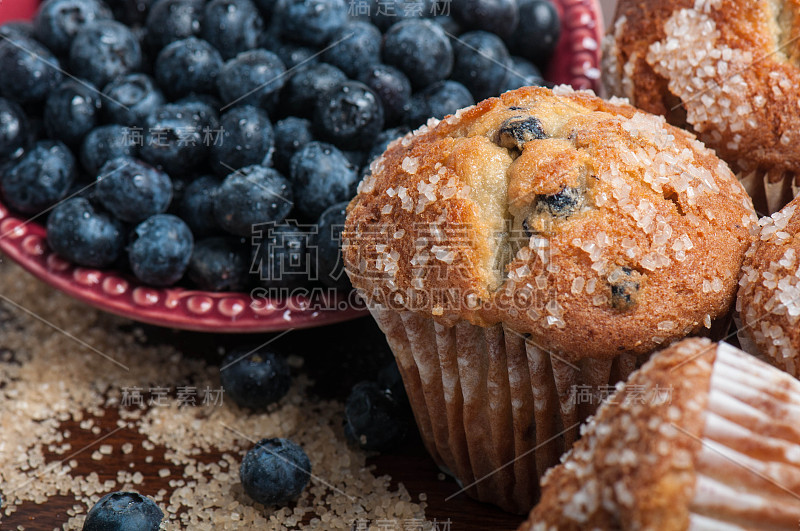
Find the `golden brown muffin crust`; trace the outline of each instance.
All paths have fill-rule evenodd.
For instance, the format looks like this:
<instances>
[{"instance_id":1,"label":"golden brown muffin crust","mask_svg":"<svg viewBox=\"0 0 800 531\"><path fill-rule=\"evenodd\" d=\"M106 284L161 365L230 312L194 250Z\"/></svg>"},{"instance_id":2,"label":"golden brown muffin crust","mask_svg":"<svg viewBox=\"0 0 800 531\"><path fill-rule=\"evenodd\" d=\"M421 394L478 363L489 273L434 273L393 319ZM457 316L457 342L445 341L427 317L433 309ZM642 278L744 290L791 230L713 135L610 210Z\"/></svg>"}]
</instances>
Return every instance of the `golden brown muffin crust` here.
<instances>
[{"instance_id":1,"label":"golden brown muffin crust","mask_svg":"<svg viewBox=\"0 0 800 531\"><path fill-rule=\"evenodd\" d=\"M393 143L372 169L349 208L343 247L345 263L354 285L370 300L395 308L422 312L448 324L463 319L482 326L502 322L571 360L585 357L610 358L623 351L640 354L710 324L710 320L725 313L733 299L742 258L751 240L748 226L756 221L749 198L727 167L691 135L621 102L607 102L584 92L525 88L492 98Z\"/></svg>"}]
</instances>

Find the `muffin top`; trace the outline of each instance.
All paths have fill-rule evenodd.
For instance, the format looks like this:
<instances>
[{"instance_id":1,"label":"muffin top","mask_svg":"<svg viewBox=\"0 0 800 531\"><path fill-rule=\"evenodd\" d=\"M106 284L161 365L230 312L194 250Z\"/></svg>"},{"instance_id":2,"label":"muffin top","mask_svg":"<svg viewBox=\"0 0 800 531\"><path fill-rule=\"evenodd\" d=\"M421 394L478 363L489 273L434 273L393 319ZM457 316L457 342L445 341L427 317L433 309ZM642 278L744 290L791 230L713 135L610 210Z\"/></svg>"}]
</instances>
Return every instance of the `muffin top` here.
<instances>
[{"instance_id":1,"label":"muffin top","mask_svg":"<svg viewBox=\"0 0 800 531\"><path fill-rule=\"evenodd\" d=\"M800 243L800 197L793 200L780 211L759 221L761 229L758 237L746 254L737 301L737 309L742 320L740 332L754 341L758 349L771 363L795 376L800 378L800 325Z\"/></svg>"},{"instance_id":2,"label":"muffin top","mask_svg":"<svg viewBox=\"0 0 800 531\"><path fill-rule=\"evenodd\" d=\"M568 359L613 357L621 352L643 353L710 323L727 310L734 296L737 276L756 221L749 197L727 167L689 133L667 125L663 118L643 113L621 101L606 102L587 92L527 87L479 103L394 142L372 166L350 205L342 243L345 265L354 285L371 304L426 313L445 324L463 319L483 327L502 322Z\"/></svg>"},{"instance_id":3,"label":"muffin top","mask_svg":"<svg viewBox=\"0 0 800 531\"><path fill-rule=\"evenodd\" d=\"M800 41L800 1L740 0L666 0L658 1L620 0L617 5L616 20L604 42L604 81L610 94L627 97L636 106L649 112L667 116L670 123L689 127L737 170L762 170L778 178L786 171L800 172L800 109L797 104L800 94Z\"/></svg>"}]
</instances>

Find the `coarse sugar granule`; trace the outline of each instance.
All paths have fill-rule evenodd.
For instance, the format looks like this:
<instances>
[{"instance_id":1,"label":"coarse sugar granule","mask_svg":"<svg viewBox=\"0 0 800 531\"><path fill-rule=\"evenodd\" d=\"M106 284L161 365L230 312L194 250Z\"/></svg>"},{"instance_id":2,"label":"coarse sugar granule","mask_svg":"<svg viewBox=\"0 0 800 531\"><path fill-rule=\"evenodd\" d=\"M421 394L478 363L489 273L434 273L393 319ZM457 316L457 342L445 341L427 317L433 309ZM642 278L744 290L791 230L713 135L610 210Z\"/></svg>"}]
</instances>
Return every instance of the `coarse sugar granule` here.
<instances>
[{"instance_id":1,"label":"coarse sugar granule","mask_svg":"<svg viewBox=\"0 0 800 531\"><path fill-rule=\"evenodd\" d=\"M366 454L348 447L341 427L342 403L310 399L305 391L312 382L301 374L283 401L263 413L249 413L226 401L217 405L181 406L172 394L163 405L149 405L147 395L141 405L124 403L125 393L138 388L144 393L156 386L175 387L190 384L198 389L219 389L218 367L186 357L168 345L145 345L135 333L121 330L131 322L90 308L48 287L5 260L0 265L0 415L0 491L3 495L0 526L24 504L47 504L50 498L74 498L64 516L63 529L81 529L87 510L106 493L116 490L135 490L155 498L165 514L164 529L218 530L235 529L350 529L355 521L406 520L423 521L425 503L414 503L402 483L393 488L389 476L375 476L366 464ZM266 508L253 502L243 493L238 471L241 458L254 441L267 437L288 437L302 446L309 456L314 477L294 505ZM71 441L94 441L87 449Z\"/></svg>"}]
</instances>

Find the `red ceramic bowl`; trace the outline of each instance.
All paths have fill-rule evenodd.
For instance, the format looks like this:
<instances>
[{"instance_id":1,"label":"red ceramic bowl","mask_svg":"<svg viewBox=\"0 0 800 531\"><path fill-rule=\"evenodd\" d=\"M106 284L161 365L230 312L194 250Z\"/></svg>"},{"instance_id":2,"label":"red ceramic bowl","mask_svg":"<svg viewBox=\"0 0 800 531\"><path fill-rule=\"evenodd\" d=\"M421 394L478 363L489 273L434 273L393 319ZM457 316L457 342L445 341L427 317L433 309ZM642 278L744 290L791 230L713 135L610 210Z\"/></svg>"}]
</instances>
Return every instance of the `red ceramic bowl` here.
<instances>
[{"instance_id":1,"label":"red ceramic bowl","mask_svg":"<svg viewBox=\"0 0 800 531\"><path fill-rule=\"evenodd\" d=\"M75 266L58 257L47 245L45 227L14 214L0 203L0 250L35 276L54 287L93 306L134 320L167 327L199 331L231 333L275 331L332 324L364 315L365 311L351 296L326 294L312 299L300 296L284 300L255 299L248 293L218 293L188 290L180 288L159 289L143 285L135 279L114 271L90 269ZM554 0L563 21L561 37L546 77L551 82L571 84L576 88L599 88L599 44L603 29L601 10L597 0ZM36 0L0 0L0 23L31 18L38 4Z\"/></svg>"}]
</instances>

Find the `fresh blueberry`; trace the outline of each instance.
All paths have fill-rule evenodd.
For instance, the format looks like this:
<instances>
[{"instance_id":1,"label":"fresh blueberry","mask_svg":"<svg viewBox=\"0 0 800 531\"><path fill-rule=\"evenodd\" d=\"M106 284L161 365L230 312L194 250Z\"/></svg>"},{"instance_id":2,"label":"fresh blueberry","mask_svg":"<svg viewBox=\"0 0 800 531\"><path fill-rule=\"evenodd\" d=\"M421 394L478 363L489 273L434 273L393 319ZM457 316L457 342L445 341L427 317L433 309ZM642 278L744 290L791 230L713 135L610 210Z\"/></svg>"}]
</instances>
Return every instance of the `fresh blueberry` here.
<instances>
[{"instance_id":1,"label":"fresh blueberry","mask_svg":"<svg viewBox=\"0 0 800 531\"><path fill-rule=\"evenodd\" d=\"M143 26L146 21L147 15L151 7L157 0L112 0L111 4L111 8L114 14L115 19L129 26Z\"/></svg>"},{"instance_id":2,"label":"fresh blueberry","mask_svg":"<svg viewBox=\"0 0 800 531\"><path fill-rule=\"evenodd\" d=\"M39 141L33 148L23 155L11 169L0 176L0 185L6 205L24 214L35 214L64 198L76 176L76 166L74 157L67 147L59 141Z\"/></svg>"},{"instance_id":3,"label":"fresh blueberry","mask_svg":"<svg viewBox=\"0 0 800 531\"><path fill-rule=\"evenodd\" d=\"M253 500L266 506L284 504L298 497L309 482L311 470L311 464L306 454L300 446L287 439L275 438L261 440L245 455L240 468L240 479L245 492Z\"/></svg>"},{"instance_id":4,"label":"fresh blueberry","mask_svg":"<svg viewBox=\"0 0 800 531\"><path fill-rule=\"evenodd\" d=\"M306 44L316 46L322 45L329 41L333 34L347 22L347 14L348 8L345 0L278 0L273 13L273 17L284 38Z\"/></svg>"},{"instance_id":5,"label":"fresh blueberry","mask_svg":"<svg viewBox=\"0 0 800 531\"><path fill-rule=\"evenodd\" d=\"M214 205L215 195L221 181L212 176L201 176L187 185L183 192L178 210L180 216L188 225L196 237L206 236L218 233L220 229L214 217Z\"/></svg>"},{"instance_id":6,"label":"fresh blueberry","mask_svg":"<svg viewBox=\"0 0 800 531\"><path fill-rule=\"evenodd\" d=\"M541 86L544 82L540 72L534 65L525 59L517 56L512 56L511 59L509 76L505 83L499 92L502 93L522 87L527 86Z\"/></svg>"},{"instance_id":7,"label":"fresh blueberry","mask_svg":"<svg viewBox=\"0 0 800 531\"><path fill-rule=\"evenodd\" d=\"M192 254L193 244L192 233L186 224L178 217L168 214L159 214L149 218L140 224L133 230L128 248L128 255L131 268L135 276L144 283L154 286L169 286L180 280L187 268Z\"/></svg>"},{"instance_id":8,"label":"fresh blueberry","mask_svg":"<svg viewBox=\"0 0 800 531\"><path fill-rule=\"evenodd\" d=\"M107 122L128 126L142 128L148 116L154 112L165 103L164 96L151 77L141 73L133 73L117 77L103 88L105 114Z\"/></svg>"},{"instance_id":9,"label":"fresh blueberry","mask_svg":"<svg viewBox=\"0 0 800 531\"><path fill-rule=\"evenodd\" d=\"M138 149L143 137L140 131L136 132L122 125L111 124L93 129L85 137L80 149L80 161L83 168L89 175L97 175L104 164L110 160L120 157L137 157Z\"/></svg>"},{"instance_id":10,"label":"fresh blueberry","mask_svg":"<svg viewBox=\"0 0 800 531\"><path fill-rule=\"evenodd\" d=\"M415 19L433 16L437 11L436 4L437 0L373 0L370 11L370 18L375 25L379 27L382 31L386 31L393 25L401 21L411 19Z\"/></svg>"},{"instance_id":11,"label":"fresh blueberry","mask_svg":"<svg viewBox=\"0 0 800 531\"><path fill-rule=\"evenodd\" d=\"M393 358L389 363L379 370L377 377L377 383L386 393L390 394L401 409L405 411L407 419L410 406L400 371L396 362Z\"/></svg>"},{"instance_id":12,"label":"fresh blueberry","mask_svg":"<svg viewBox=\"0 0 800 531\"><path fill-rule=\"evenodd\" d=\"M109 214L96 208L88 199L81 197L73 197L57 205L49 216L47 222L47 240L53 250L71 262L84 266L102 268L113 264L121 253L124 243L123 225Z\"/></svg>"},{"instance_id":13,"label":"fresh blueberry","mask_svg":"<svg viewBox=\"0 0 800 531\"><path fill-rule=\"evenodd\" d=\"M377 94L364 84L356 81L347 81L337 85L320 95L317 104L315 115L314 125L320 137L333 143L343 149L361 149L370 145L374 138L383 128L384 120L382 104Z\"/></svg>"},{"instance_id":14,"label":"fresh blueberry","mask_svg":"<svg viewBox=\"0 0 800 531\"><path fill-rule=\"evenodd\" d=\"M7 98L22 104L41 102L49 92L61 83L62 79L61 67L57 58L46 48L34 39L18 38L1 40L0 43L0 96Z\"/></svg>"},{"instance_id":15,"label":"fresh blueberry","mask_svg":"<svg viewBox=\"0 0 800 531\"><path fill-rule=\"evenodd\" d=\"M347 79L346 75L339 69L326 63L318 63L304 67L298 71L288 80L284 92L288 111L294 116L309 118L313 116L317 99L323 93Z\"/></svg>"},{"instance_id":16,"label":"fresh blueberry","mask_svg":"<svg viewBox=\"0 0 800 531\"><path fill-rule=\"evenodd\" d=\"M50 138L59 140L72 147L79 146L85 136L89 132L97 125L102 107L101 99L97 90L91 84L68 79L48 94L44 111L44 123L47 134Z\"/></svg>"},{"instance_id":17,"label":"fresh blueberry","mask_svg":"<svg viewBox=\"0 0 800 531\"><path fill-rule=\"evenodd\" d=\"M461 108L473 105L475 102L469 90L461 84L455 81L447 80L430 86L414 95L407 116L408 124L414 128L426 122L428 118L433 117L441 119L450 114L454 113Z\"/></svg>"},{"instance_id":18,"label":"fresh blueberry","mask_svg":"<svg viewBox=\"0 0 800 531\"><path fill-rule=\"evenodd\" d=\"M459 24L451 15L439 15L432 18L433 21L442 27L446 35L452 39L453 39L462 33L462 29Z\"/></svg>"},{"instance_id":19,"label":"fresh blueberry","mask_svg":"<svg viewBox=\"0 0 800 531\"><path fill-rule=\"evenodd\" d=\"M293 204L293 195L290 183L274 169L261 166L249 166L236 171L227 177L219 187L215 196L214 211L217 222L223 229L235 235L250 236L254 225L281 221L291 211Z\"/></svg>"},{"instance_id":20,"label":"fresh blueberry","mask_svg":"<svg viewBox=\"0 0 800 531\"><path fill-rule=\"evenodd\" d=\"M397 67L407 75L414 88L419 89L449 77L453 67L453 51L450 41L440 26L428 20L421 20L413 19L397 23L390 28L385 35L383 47L383 59L385 63Z\"/></svg>"},{"instance_id":21,"label":"fresh blueberry","mask_svg":"<svg viewBox=\"0 0 800 531\"><path fill-rule=\"evenodd\" d=\"M211 163L216 173L221 176L226 176L232 172L246 166L257 165L270 166L274 145L274 136L272 126L267 113L259 108L247 105L243 105L229 109L222 117L220 122L221 136L218 142L211 145Z\"/></svg>"},{"instance_id":22,"label":"fresh blueberry","mask_svg":"<svg viewBox=\"0 0 800 531\"><path fill-rule=\"evenodd\" d=\"M142 53L140 45L137 39L128 27L118 22L110 20L101 20L85 27L79 31L72 42L69 55L71 69L74 74L88 80L99 87L104 86L117 76L126 74L138 70L142 63Z\"/></svg>"},{"instance_id":23,"label":"fresh blueberry","mask_svg":"<svg viewBox=\"0 0 800 531\"><path fill-rule=\"evenodd\" d=\"M191 37L183 40L172 42L160 51L156 59L154 71L160 87L170 98L174 99L187 95L192 92L209 93L216 93L217 87L217 77L222 66L222 58L219 52L207 42L196 38Z\"/></svg>"},{"instance_id":24,"label":"fresh blueberry","mask_svg":"<svg viewBox=\"0 0 800 531\"><path fill-rule=\"evenodd\" d=\"M205 5L203 28L202 34L203 38L219 50L225 60L234 57L238 54L257 47L260 35L265 25L255 5L249 0L212 0Z\"/></svg>"},{"instance_id":25,"label":"fresh blueberry","mask_svg":"<svg viewBox=\"0 0 800 531\"><path fill-rule=\"evenodd\" d=\"M147 35L146 40L150 48L156 52L172 42L200 35L203 16L204 0L157 0L148 13L146 24Z\"/></svg>"},{"instance_id":26,"label":"fresh blueberry","mask_svg":"<svg viewBox=\"0 0 800 531\"><path fill-rule=\"evenodd\" d=\"M161 107L147 118L144 142L140 150L141 157L151 164L162 167L168 174L177 176L190 174L205 162L209 148L218 130L218 123L214 117L205 115L201 109L188 105L168 104Z\"/></svg>"},{"instance_id":27,"label":"fresh blueberry","mask_svg":"<svg viewBox=\"0 0 800 531\"><path fill-rule=\"evenodd\" d=\"M240 291L246 287L249 275L249 257L246 248L238 241L232 238L220 237L211 237L197 241L194 247L187 274L189 278L199 289L214 291Z\"/></svg>"},{"instance_id":28,"label":"fresh blueberry","mask_svg":"<svg viewBox=\"0 0 800 531\"><path fill-rule=\"evenodd\" d=\"M358 173L359 169L365 164L366 160L366 155L365 151L359 149L357 150L342 150L342 154L346 157L352 168Z\"/></svg>"},{"instance_id":29,"label":"fresh blueberry","mask_svg":"<svg viewBox=\"0 0 800 531\"><path fill-rule=\"evenodd\" d=\"M226 394L232 398L237 405L256 410L262 410L272 404L277 402L286 395L291 385L290 370L285 357L264 346L254 348L247 346L237 348L228 353L221 363L220 370L220 380Z\"/></svg>"},{"instance_id":30,"label":"fresh blueberry","mask_svg":"<svg viewBox=\"0 0 800 531\"><path fill-rule=\"evenodd\" d=\"M20 155L22 151L27 145L30 133L30 126L26 115L23 109L14 102L4 98L0 98L0 160L7 158L13 158Z\"/></svg>"},{"instance_id":31,"label":"fresh blueberry","mask_svg":"<svg viewBox=\"0 0 800 531\"><path fill-rule=\"evenodd\" d=\"M504 37L512 34L518 26L524 28L524 31L536 37L537 33L530 33L531 29L519 24L520 20L519 6L517 0L459 0L453 3L452 15L466 29L483 30Z\"/></svg>"},{"instance_id":32,"label":"fresh blueberry","mask_svg":"<svg viewBox=\"0 0 800 531\"><path fill-rule=\"evenodd\" d=\"M455 58L452 75L452 79L461 83L468 88L476 100L482 100L492 96L499 95L501 88L505 85L510 73L510 58L507 50L502 40L495 35L484 31L472 31L462 35L454 46Z\"/></svg>"},{"instance_id":33,"label":"fresh blueberry","mask_svg":"<svg viewBox=\"0 0 800 531\"><path fill-rule=\"evenodd\" d=\"M344 428L345 434L350 441L367 451L379 451L388 449L397 444L404 436L407 430L408 424L402 411L393 394L389 392L376 382L363 381L355 385L345 404L345 417Z\"/></svg>"},{"instance_id":34,"label":"fresh blueberry","mask_svg":"<svg viewBox=\"0 0 800 531\"><path fill-rule=\"evenodd\" d=\"M66 55L69 51L71 43L79 31L99 20L112 20L112 12L104 2L97 0L46 0L39 8L34 19L34 30L37 39L59 56Z\"/></svg>"},{"instance_id":35,"label":"fresh blueberry","mask_svg":"<svg viewBox=\"0 0 800 531\"><path fill-rule=\"evenodd\" d=\"M267 45L262 43L261 47L271 51L279 57L287 69L293 69L317 63L319 55L317 49L285 41L281 41L271 45Z\"/></svg>"},{"instance_id":36,"label":"fresh blueberry","mask_svg":"<svg viewBox=\"0 0 800 531\"><path fill-rule=\"evenodd\" d=\"M546 65L553 53L560 37L561 24L558 12L553 2L549 0L519 0L520 24L509 40L510 46L513 52L526 58L541 66Z\"/></svg>"},{"instance_id":37,"label":"fresh blueberry","mask_svg":"<svg viewBox=\"0 0 800 531\"><path fill-rule=\"evenodd\" d=\"M275 143L274 162L275 167L281 172L288 174L290 170L290 162L293 154L305 145L314 140L311 121L305 119L291 116L275 123L274 130Z\"/></svg>"},{"instance_id":38,"label":"fresh blueberry","mask_svg":"<svg viewBox=\"0 0 800 531\"><path fill-rule=\"evenodd\" d=\"M337 67L351 78L357 78L360 72L380 62L382 36L380 30L370 23L361 21L350 21L331 35L329 46L321 55L324 61Z\"/></svg>"},{"instance_id":39,"label":"fresh blueberry","mask_svg":"<svg viewBox=\"0 0 800 531\"><path fill-rule=\"evenodd\" d=\"M34 26L32 22L26 21L15 21L11 22L7 22L1 25L0 26L0 40L32 39L36 39Z\"/></svg>"},{"instance_id":40,"label":"fresh blueberry","mask_svg":"<svg viewBox=\"0 0 800 531\"><path fill-rule=\"evenodd\" d=\"M312 240L312 245L316 246L317 260L317 275L322 283L327 286L342 289L351 289L351 283L343 268L341 233L344 227L347 206L350 202L345 201L331 206L324 211L317 222L317 233Z\"/></svg>"},{"instance_id":41,"label":"fresh blueberry","mask_svg":"<svg viewBox=\"0 0 800 531\"><path fill-rule=\"evenodd\" d=\"M329 144L314 141L307 144L294 154L291 161L291 173L292 185L297 204L298 211L309 220L315 220L331 205L351 199L351 191L358 175L345 156L335 147Z\"/></svg>"},{"instance_id":42,"label":"fresh blueberry","mask_svg":"<svg viewBox=\"0 0 800 531\"><path fill-rule=\"evenodd\" d=\"M154 501L147 497L134 492L126 492L118 491L103 496L89 511L83 525L82 531L158 531L164 514Z\"/></svg>"},{"instance_id":43,"label":"fresh blueberry","mask_svg":"<svg viewBox=\"0 0 800 531\"><path fill-rule=\"evenodd\" d=\"M285 72L285 67L279 58L274 53L261 49L256 49L242 53L225 63L218 78L218 87L223 103L227 105L244 104L269 108L271 101L277 94L286 81Z\"/></svg>"},{"instance_id":44,"label":"fresh blueberry","mask_svg":"<svg viewBox=\"0 0 800 531\"><path fill-rule=\"evenodd\" d=\"M115 158L103 165L97 179L95 194L100 203L116 217L126 222L137 223L149 217L166 211L172 198L172 183L168 175L140 161L130 158Z\"/></svg>"},{"instance_id":45,"label":"fresh blueberry","mask_svg":"<svg viewBox=\"0 0 800 531\"><path fill-rule=\"evenodd\" d=\"M375 137L374 142L369 152L368 151L367 161L371 162L382 155L386 150L391 142L403 136L409 132L408 128L404 126L400 126L395 128L384 130Z\"/></svg>"},{"instance_id":46,"label":"fresh blueberry","mask_svg":"<svg viewBox=\"0 0 800 531\"><path fill-rule=\"evenodd\" d=\"M301 227L294 223L288 223L278 224L268 224L259 226L260 243L254 248L252 269L258 273L261 285L267 288L294 288L308 285L309 281L316 279L316 267L317 263L315 249L309 245L316 231L315 227Z\"/></svg>"},{"instance_id":47,"label":"fresh blueberry","mask_svg":"<svg viewBox=\"0 0 800 531\"><path fill-rule=\"evenodd\" d=\"M394 124L400 122L404 116L411 99L412 91L410 81L398 68L381 64L369 68L362 72L359 79L377 94L383 106L386 124Z\"/></svg>"},{"instance_id":48,"label":"fresh blueberry","mask_svg":"<svg viewBox=\"0 0 800 531\"><path fill-rule=\"evenodd\" d=\"M213 118L218 121L219 119L219 115L218 110L222 105L221 101L216 97L209 94L203 94L193 93L176 101L175 103L197 109L204 109L201 113L205 119Z\"/></svg>"}]
</instances>

